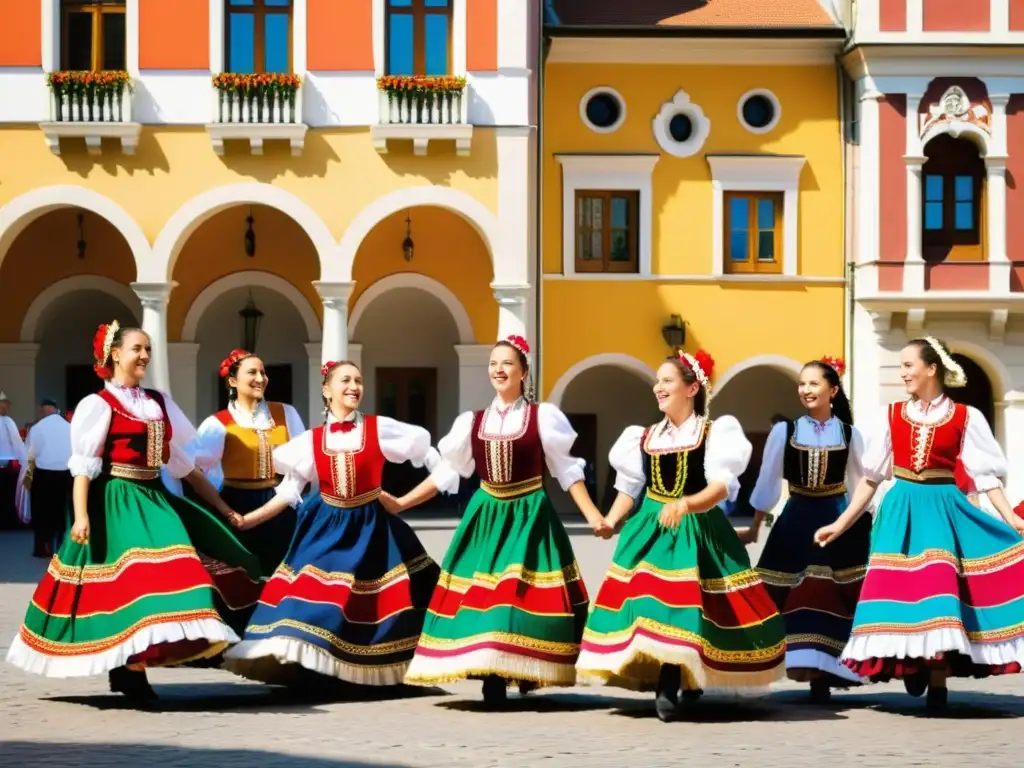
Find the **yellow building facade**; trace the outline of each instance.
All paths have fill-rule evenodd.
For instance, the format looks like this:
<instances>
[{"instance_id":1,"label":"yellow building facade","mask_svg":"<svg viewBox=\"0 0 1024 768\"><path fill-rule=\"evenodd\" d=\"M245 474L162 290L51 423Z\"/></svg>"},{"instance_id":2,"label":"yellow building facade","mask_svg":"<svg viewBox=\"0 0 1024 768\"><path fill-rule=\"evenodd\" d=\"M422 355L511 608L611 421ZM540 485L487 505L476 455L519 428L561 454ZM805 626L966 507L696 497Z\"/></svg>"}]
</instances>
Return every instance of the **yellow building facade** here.
<instances>
[{"instance_id":1,"label":"yellow building facade","mask_svg":"<svg viewBox=\"0 0 1024 768\"><path fill-rule=\"evenodd\" d=\"M714 359L712 414L736 414L756 447L746 485L755 480L760 450L774 414L800 414L795 384L802 363L829 354L844 357L845 186L840 80L835 61L844 30L815 3L793 5L775 27L737 29L750 14L737 5L727 33L719 29L724 20L698 11L630 28L600 16L605 4L555 3L543 81L542 335L544 392L569 414L581 436L576 451L595 465L598 498L610 497L607 450L626 425L652 423L658 414L651 389L655 369L671 350L672 326L683 325L686 351L706 350Z\"/></svg>"}]
</instances>

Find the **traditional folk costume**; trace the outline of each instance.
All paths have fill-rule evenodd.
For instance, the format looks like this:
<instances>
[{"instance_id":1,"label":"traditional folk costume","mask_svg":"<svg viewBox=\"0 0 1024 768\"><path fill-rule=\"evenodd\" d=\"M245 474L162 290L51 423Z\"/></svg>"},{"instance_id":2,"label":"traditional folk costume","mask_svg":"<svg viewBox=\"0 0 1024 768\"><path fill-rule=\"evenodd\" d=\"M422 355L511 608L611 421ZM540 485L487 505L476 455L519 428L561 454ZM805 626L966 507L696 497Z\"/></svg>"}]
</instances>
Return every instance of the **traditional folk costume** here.
<instances>
[{"instance_id":1,"label":"traditional folk costume","mask_svg":"<svg viewBox=\"0 0 1024 768\"><path fill-rule=\"evenodd\" d=\"M852 636L841 658L855 673L875 679L927 677L930 666L947 663L952 676L980 676L1020 672L1024 657L1024 538L1009 525L974 506L955 485L954 472L959 458L981 493L997 487L1007 470L1005 458L982 414L974 408L957 404L944 395L931 402L912 400L888 406L875 430L868 433L864 462L865 476L879 483L892 473L895 481L881 503L874 525L869 565L854 619Z\"/></svg>"},{"instance_id":2,"label":"traditional folk costume","mask_svg":"<svg viewBox=\"0 0 1024 768\"><path fill-rule=\"evenodd\" d=\"M853 615L866 571L871 535L871 516L865 514L845 535L824 549L814 541L815 531L835 522L846 506L847 493L856 488L861 478L864 440L856 429L834 417L822 423L806 415L794 421L775 424L766 441L760 473L749 502L755 510L771 510L777 503L783 479L787 483L791 497L770 530L757 570L784 619L787 634L786 665L789 678L802 681L819 679L821 683L845 686L861 681L838 659L850 637Z\"/></svg>"},{"instance_id":3,"label":"traditional folk costume","mask_svg":"<svg viewBox=\"0 0 1024 768\"><path fill-rule=\"evenodd\" d=\"M258 564L217 516L165 490L159 475L163 464L175 479L191 473L194 464L182 448L196 435L186 417L168 396L152 389L128 388L108 382L100 393L85 397L76 409L71 426L71 475L90 477L88 504L90 532L86 545L67 537L35 592L18 636L14 639L6 660L27 671L54 677L87 676L129 667L168 666L211 656L238 639L215 609L215 582L200 560L197 549L220 561L258 571Z\"/></svg>"},{"instance_id":4,"label":"traditional folk costume","mask_svg":"<svg viewBox=\"0 0 1024 768\"><path fill-rule=\"evenodd\" d=\"M287 683L300 678L301 668L352 683L371 685L400 684L418 641L430 595L437 580L438 568L407 523L384 510L379 501L384 464L410 462L415 466L436 467L439 458L425 429L394 420L354 412L342 422L329 415L327 423L307 431L273 452L274 465L285 477L275 492L293 506L299 504L303 487L312 483L314 490L299 508L297 526L288 554L267 583L242 641L225 654L225 667L245 677L269 683Z\"/></svg>"},{"instance_id":5,"label":"traditional folk costume","mask_svg":"<svg viewBox=\"0 0 1024 768\"><path fill-rule=\"evenodd\" d=\"M639 509L625 522L609 569L596 598L587 624L577 668L582 680L648 691L662 685L663 668L680 667L683 690L762 688L784 676L785 645L783 621L750 562L745 549L720 507L684 514L677 529L662 527L658 518L665 504L703 491L712 481L725 484L730 501L738 496L740 475L745 471L752 449L738 421L729 415L712 421L695 413L675 427L667 418L653 427L627 427L610 451L609 462L616 472L616 490L634 497L646 491Z\"/></svg>"},{"instance_id":6,"label":"traditional folk costume","mask_svg":"<svg viewBox=\"0 0 1024 768\"><path fill-rule=\"evenodd\" d=\"M218 490L227 505L240 514L254 511L273 498L281 477L274 463L272 451L305 432L301 417L293 407L283 403L261 401L252 415L230 401L227 408L205 419L198 429L198 436L192 447L196 464ZM249 550L260 558L263 575L269 579L285 556L295 530L296 518L295 509L290 509L250 530L240 532L239 537Z\"/></svg>"},{"instance_id":7,"label":"traditional folk costume","mask_svg":"<svg viewBox=\"0 0 1024 768\"><path fill-rule=\"evenodd\" d=\"M584 462L569 455L577 435L557 406L520 399L506 407L498 398L484 411L462 413L438 446L444 463L431 476L444 493L456 493L459 479L478 474L480 481L448 548L416 653L405 682L422 685L482 678L504 686L512 682L534 686L571 686L576 682L575 664L588 605L587 594L567 533L543 487L544 466L565 490L584 479Z\"/></svg>"}]
</instances>

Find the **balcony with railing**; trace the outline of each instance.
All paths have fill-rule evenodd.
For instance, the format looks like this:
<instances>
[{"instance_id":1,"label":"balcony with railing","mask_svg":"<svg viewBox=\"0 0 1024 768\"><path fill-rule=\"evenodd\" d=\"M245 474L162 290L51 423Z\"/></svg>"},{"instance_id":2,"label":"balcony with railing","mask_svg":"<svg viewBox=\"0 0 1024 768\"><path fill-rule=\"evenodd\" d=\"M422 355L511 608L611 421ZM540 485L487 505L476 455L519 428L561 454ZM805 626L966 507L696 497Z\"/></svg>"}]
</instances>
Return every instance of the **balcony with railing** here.
<instances>
[{"instance_id":1,"label":"balcony with railing","mask_svg":"<svg viewBox=\"0 0 1024 768\"><path fill-rule=\"evenodd\" d=\"M56 154L61 154L61 139L84 139L88 154L101 155L104 138L118 142L123 154L134 155L141 131L141 124L131 120L133 86L129 74L123 71L56 71L47 74L47 85L49 92L49 120L39 123L50 149Z\"/></svg>"},{"instance_id":2,"label":"balcony with railing","mask_svg":"<svg viewBox=\"0 0 1024 768\"><path fill-rule=\"evenodd\" d=\"M378 123L370 128L375 147L382 154L387 153L389 141L408 140L412 142L414 155L425 156L431 141L454 141L457 156L469 156L474 128L468 121L468 91L466 78L455 76L389 76L378 77L379 109Z\"/></svg>"},{"instance_id":3,"label":"balcony with railing","mask_svg":"<svg viewBox=\"0 0 1024 768\"><path fill-rule=\"evenodd\" d=\"M213 76L212 121L206 127L217 155L224 155L226 141L238 140L247 142L252 155L262 155L264 141L288 141L293 156L302 154L307 127L302 121L302 106L301 77L288 74L249 74L223 73Z\"/></svg>"}]
</instances>

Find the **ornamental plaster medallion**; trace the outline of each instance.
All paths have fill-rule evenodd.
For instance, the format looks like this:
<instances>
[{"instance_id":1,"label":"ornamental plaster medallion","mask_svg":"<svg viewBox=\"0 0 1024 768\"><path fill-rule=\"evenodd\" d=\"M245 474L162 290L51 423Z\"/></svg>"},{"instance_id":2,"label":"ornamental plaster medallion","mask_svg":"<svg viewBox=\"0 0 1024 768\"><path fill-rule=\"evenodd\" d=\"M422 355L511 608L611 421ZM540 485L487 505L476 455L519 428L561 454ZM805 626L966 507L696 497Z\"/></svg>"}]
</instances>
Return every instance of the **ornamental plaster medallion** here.
<instances>
[{"instance_id":1,"label":"ornamental plaster medallion","mask_svg":"<svg viewBox=\"0 0 1024 768\"><path fill-rule=\"evenodd\" d=\"M709 135L711 124L710 119L706 117L701 107L691 101L690 96L681 88L670 101L664 103L652 121L653 134L660 147L667 153L676 157L684 158L694 156L701 150ZM684 118L682 125L687 134L686 138L682 140L673 135L672 121L676 118ZM679 136L679 126L674 132Z\"/></svg>"}]
</instances>

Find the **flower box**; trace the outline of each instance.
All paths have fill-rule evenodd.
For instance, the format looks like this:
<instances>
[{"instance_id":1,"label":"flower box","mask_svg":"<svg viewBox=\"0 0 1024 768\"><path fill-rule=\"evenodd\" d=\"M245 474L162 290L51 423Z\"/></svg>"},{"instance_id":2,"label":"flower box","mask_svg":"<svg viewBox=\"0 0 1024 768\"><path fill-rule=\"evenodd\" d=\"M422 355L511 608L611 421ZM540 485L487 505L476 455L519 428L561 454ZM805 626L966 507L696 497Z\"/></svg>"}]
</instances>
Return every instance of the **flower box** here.
<instances>
[{"instance_id":1,"label":"flower box","mask_svg":"<svg viewBox=\"0 0 1024 768\"><path fill-rule=\"evenodd\" d=\"M213 76L212 83L217 96L214 123L297 124L301 119L301 109L299 97L301 79L298 75L261 73L254 74L222 73Z\"/></svg>"},{"instance_id":2,"label":"flower box","mask_svg":"<svg viewBox=\"0 0 1024 768\"><path fill-rule=\"evenodd\" d=\"M465 124L467 120L466 109L466 78L461 76L427 76L423 75L405 76L388 75L377 78L377 86L380 93L380 124L401 124L424 125Z\"/></svg>"},{"instance_id":3,"label":"flower box","mask_svg":"<svg viewBox=\"0 0 1024 768\"><path fill-rule=\"evenodd\" d=\"M129 73L125 71L55 71L47 74L47 85L51 93L51 119L55 122L98 123L130 123L130 95L133 89Z\"/></svg>"}]
</instances>

